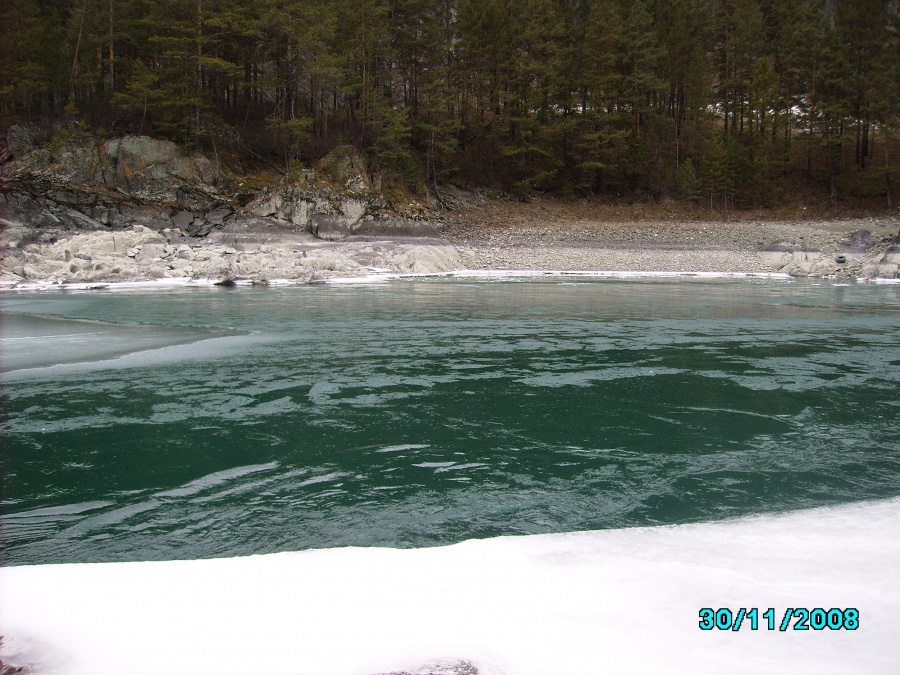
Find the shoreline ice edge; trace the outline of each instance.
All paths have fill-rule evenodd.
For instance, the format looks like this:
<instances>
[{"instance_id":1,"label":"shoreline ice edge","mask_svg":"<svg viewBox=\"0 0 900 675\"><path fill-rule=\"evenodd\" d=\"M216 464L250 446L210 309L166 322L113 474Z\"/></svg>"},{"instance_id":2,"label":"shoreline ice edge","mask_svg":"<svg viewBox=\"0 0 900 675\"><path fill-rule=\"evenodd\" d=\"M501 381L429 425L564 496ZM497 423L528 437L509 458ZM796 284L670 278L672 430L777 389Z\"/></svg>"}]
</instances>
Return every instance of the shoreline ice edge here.
<instances>
[{"instance_id":1,"label":"shoreline ice edge","mask_svg":"<svg viewBox=\"0 0 900 675\"><path fill-rule=\"evenodd\" d=\"M290 279L271 279L265 284L256 283L248 279L236 279L231 282L236 286L274 287L364 283L378 283L396 280L426 278L471 278L475 279L518 278L568 278L572 277L621 279L644 278L695 278L706 279L729 278L760 278L790 280L794 278L785 273L772 272L688 271L647 271L585 270L581 271L561 270L525 270L487 269L483 270L453 270L445 272L406 273L396 272L381 272L357 276L334 276L315 283ZM25 291L76 291L99 290L164 290L184 288L208 288L221 285L218 279L193 279L180 277L138 281L66 283L37 282L33 283L9 282L0 282L0 291L20 292ZM853 281L863 282L868 280L860 278Z\"/></svg>"}]
</instances>

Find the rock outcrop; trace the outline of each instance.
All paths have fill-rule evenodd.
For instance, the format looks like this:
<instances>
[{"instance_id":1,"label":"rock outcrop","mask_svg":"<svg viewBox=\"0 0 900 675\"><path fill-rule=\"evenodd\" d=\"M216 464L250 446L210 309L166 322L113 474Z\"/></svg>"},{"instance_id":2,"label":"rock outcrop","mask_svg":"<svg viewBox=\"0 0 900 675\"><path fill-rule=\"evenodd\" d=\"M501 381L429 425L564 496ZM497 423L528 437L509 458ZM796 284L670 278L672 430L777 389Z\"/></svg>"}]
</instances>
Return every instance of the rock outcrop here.
<instances>
[{"instance_id":1,"label":"rock outcrop","mask_svg":"<svg viewBox=\"0 0 900 675\"><path fill-rule=\"evenodd\" d=\"M4 225L29 229L41 234L79 230L124 229L137 223L158 230L174 226L174 216L191 212L191 221L217 209L230 206L230 198L219 190L221 181L217 165L201 155L186 155L173 143L142 136L132 136L104 141L88 138L74 139L58 146L28 147L21 133L16 132L16 143L9 142L9 148L15 147L12 160L0 167L0 188Z\"/></svg>"},{"instance_id":2,"label":"rock outcrop","mask_svg":"<svg viewBox=\"0 0 900 675\"><path fill-rule=\"evenodd\" d=\"M437 229L426 219L431 208L405 194L402 203L391 202L370 178L365 167L365 158L352 146L340 146L296 180L277 189L265 191L240 210L237 218L269 219L272 228L309 231L316 238L332 241L355 237L381 238L386 237L438 237ZM253 224L258 228L262 222L258 220Z\"/></svg>"},{"instance_id":3,"label":"rock outcrop","mask_svg":"<svg viewBox=\"0 0 900 675\"><path fill-rule=\"evenodd\" d=\"M893 239L882 251L871 264L864 267L861 273L862 278L900 278L900 232Z\"/></svg>"},{"instance_id":4,"label":"rock outcrop","mask_svg":"<svg viewBox=\"0 0 900 675\"><path fill-rule=\"evenodd\" d=\"M14 126L7 135L11 160L0 166L0 217L4 226L22 230L21 240L29 232L53 238L61 233L82 230L123 229L138 224L157 230L176 228L200 238L215 230L230 229L236 233L305 231L322 240L341 240L350 236L381 237L437 236L437 230L428 222L429 206L406 195L391 202L367 174L364 157L353 146L341 146L295 180L261 190L243 206L230 190L231 184L216 162L200 154L184 154L175 144L139 135L104 141L86 137L41 148L30 145L28 133Z\"/></svg>"},{"instance_id":5,"label":"rock outcrop","mask_svg":"<svg viewBox=\"0 0 900 675\"><path fill-rule=\"evenodd\" d=\"M13 287L34 283L46 285L77 283L101 284L108 282L176 278L215 281L247 280L258 284L278 281L309 283L333 277L368 276L375 272L428 273L448 271L459 267L459 254L452 245L414 242L318 242L309 234L272 237L266 242L229 243L217 237L198 239L176 229L153 230L136 224L131 229L112 232L81 232L52 243L29 243L14 256L7 256L0 274L0 286Z\"/></svg>"},{"instance_id":6,"label":"rock outcrop","mask_svg":"<svg viewBox=\"0 0 900 675\"><path fill-rule=\"evenodd\" d=\"M762 248L760 254L764 261L775 270L797 277L813 277L835 276L859 278L897 278L897 264L900 260L900 249L894 240L893 246L876 240L868 230L860 229L850 234L837 251L828 253L788 241L776 241Z\"/></svg>"},{"instance_id":7,"label":"rock outcrop","mask_svg":"<svg viewBox=\"0 0 900 675\"><path fill-rule=\"evenodd\" d=\"M201 155L183 153L175 144L138 135L107 141L83 138L36 148L26 130L15 126L9 133L6 156L0 168L0 281L7 285L31 281L55 283L119 281L171 277L230 279L314 281L326 276L367 274L374 268L396 272L446 272L459 262L457 253L428 221L429 207L407 196L390 201L367 173L364 156L350 146L341 146L294 181L283 181L243 201L215 162Z\"/></svg>"}]
</instances>

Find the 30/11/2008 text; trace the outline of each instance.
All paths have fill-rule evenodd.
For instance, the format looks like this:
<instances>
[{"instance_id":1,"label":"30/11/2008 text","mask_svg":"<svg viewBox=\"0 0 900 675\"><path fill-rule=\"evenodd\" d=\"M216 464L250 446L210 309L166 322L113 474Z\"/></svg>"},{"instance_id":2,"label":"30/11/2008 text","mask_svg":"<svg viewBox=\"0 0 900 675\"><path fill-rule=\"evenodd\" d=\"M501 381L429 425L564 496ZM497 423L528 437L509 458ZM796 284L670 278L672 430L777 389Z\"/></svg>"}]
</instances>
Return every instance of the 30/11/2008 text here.
<instances>
[{"instance_id":1,"label":"30/11/2008 text","mask_svg":"<svg viewBox=\"0 0 900 675\"><path fill-rule=\"evenodd\" d=\"M782 632L789 630L821 630L825 629L836 630L857 630L859 626L859 610L855 608L840 609L835 607L830 609L816 608L811 610L804 608L786 608L777 629ZM699 612L699 627L703 630L726 630L737 631L746 626L751 630L759 630L761 621L764 627L771 631L776 629L776 615L774 608L769 608L761 614L758 608L741 608L735 612L727 608L701 608Z\"/></svg>"}]
</instances>

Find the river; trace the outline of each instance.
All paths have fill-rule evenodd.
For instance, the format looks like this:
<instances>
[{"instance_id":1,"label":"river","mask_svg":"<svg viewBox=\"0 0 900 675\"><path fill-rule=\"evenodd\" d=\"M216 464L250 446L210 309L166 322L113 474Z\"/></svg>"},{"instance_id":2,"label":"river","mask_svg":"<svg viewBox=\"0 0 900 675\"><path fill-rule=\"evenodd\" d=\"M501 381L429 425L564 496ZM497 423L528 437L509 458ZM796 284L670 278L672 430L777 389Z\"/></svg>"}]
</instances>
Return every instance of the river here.
<instances>
[{"instance_id":1,"label":"river","mask_svg":"<svg viewBox=\"0 0 900 675\"><path fill-rule=\"evenodd\" d=\"M206 558L343 546L423 547L488 537L715 521L742 516L900 496L900 285L759 279L530 279L483 280L418 279L366 285L12 294L2 295L2 563L6 565Z\"/></svg>"}]
</instances>

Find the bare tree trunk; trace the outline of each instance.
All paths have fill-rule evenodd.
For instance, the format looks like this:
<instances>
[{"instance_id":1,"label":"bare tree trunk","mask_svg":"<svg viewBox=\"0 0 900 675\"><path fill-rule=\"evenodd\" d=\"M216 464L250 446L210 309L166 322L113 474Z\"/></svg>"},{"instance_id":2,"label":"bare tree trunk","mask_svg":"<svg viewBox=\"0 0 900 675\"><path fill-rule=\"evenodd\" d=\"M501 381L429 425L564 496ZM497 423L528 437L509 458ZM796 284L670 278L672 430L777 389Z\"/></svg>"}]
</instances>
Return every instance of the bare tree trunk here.
<instances>
[{"instance_id":1,"label":"bare tree trunk","mask_svg":"<svg viewBox=\"0 0 900 675\"><path fill-rule=\"evenodd\" d=\"M892 189L890 171L888 147L888 143L882 143L885 147L885 171L886 187L887 205L889 210L893 210ZM897 236L900 236L899 232Z\"/></svg>"},{"instance_id":2,"label":"bare tree trunk","mask_svg":"<svg viewBox=\"0 0 900 675\"><path fill-rule=\"evenodd\" d=\"M866 169L866 165L869 154L869 123L867 118L863 124L862 142L861 165L863 169Z\"/></svg>"},{"instance_id":3,"label":"bare tree trunk","mask_svg":"<svg viewBox=\"0 0 900 675\"><path fill-rule=\"evenodd\" d=\"M285 79L286 95L286 100L284 120L293 120L295 117L294 111L295 103L293 76L293 58L292 47L293 49L291 30L292 32L292 13L289 7L287 15L287 21L288 31L286 49Z\"/></svg>"},{"instance_id":4,"label":"bare tree trunk","mask_svg":"<svg viewBox=\"0 0 900 675\"><path fill-rule=\"evenodd\" d=\"M196 0L197 13L196 36L196 61L195 84L195 94L197 98L194 108L195 138L198 143L201 133L201 108L200 99L202 91L202 0Z\"/></svg>"},{"instance_id":5,"label":"bare tree trunk","mask_svg":"<svg viewBox=\"0 0 900 675\"><path fill-rule=\"evenodd\" d=\"M78 73L78 59L79 55L87 4L87 0L84 0L81 15L75 49L74 51L70 79L70 100L75 101L75 79Z\"/></svg>"},{"instance_id":6,"label":"bare tree trunk","mask_svg":"<svg viewBox=\"0 0 900 675\"><path fill-rule=\"evenodd\" d=\"M109 49L108 53L109 61L109 86L110 92L114 92L115 88L115 77L114 54L114 7L113 0L109 0Z\"/></svg>"}]
</instances>

